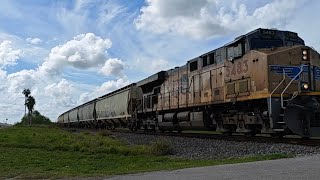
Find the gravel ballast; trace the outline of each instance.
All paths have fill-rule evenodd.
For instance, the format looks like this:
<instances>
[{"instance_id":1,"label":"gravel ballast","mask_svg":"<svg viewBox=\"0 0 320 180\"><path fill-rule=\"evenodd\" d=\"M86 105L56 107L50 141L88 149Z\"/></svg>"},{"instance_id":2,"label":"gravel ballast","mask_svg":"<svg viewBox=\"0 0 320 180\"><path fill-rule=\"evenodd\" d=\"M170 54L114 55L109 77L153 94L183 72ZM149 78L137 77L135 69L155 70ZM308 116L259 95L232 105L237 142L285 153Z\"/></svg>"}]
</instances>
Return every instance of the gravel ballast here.
<instances>
[{"instance_id":1,"label":"gravel ballast","mask_svg":"<svg viewBox=\"0 0 320 180\"><path fill-rule=\"evenodd\" d=\"M217 159L233 157L238 157L269 154L279 153L290 154L300 156L315 154L320 154L320 147L316 146L307 146L287 144L277 143L261 143L248 141L246 142L241 142L222 140L210 139L190 138L182 137L162 136L139 134L130 133L112 132L113 136L125 141L132 145L150 144L153 142L161 141L169 144L171 148L171 156L183 158L194 159Z\"/></svg>"}]
</instances>

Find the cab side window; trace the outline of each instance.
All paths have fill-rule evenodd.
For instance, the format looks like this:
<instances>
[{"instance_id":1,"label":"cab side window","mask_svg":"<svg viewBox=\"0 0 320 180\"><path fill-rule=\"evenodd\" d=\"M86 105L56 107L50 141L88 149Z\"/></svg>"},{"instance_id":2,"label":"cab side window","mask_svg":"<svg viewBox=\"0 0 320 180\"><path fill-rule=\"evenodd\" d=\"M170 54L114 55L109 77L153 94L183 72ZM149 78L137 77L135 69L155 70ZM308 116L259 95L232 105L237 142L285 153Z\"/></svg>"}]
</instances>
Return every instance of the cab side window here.
<instances>
[{"instance_id":1,"label":"cab side window","mask_svg":"<svg viewBox=\"0 0 320 180\"><path fill-rule=\"evenodd\" d=\"M202 67L207 67L205 66L211 65L215 63L215 53L214 52L207 55L202 56Z\"/></svg>"},{"instance_id":2,"label":"cab side window","mask_svg":"<svg viewBox=\"0 0 320 180\"><path fill-rule=\"evenodd\" d=\"M235 43L227 47L227 59L230 60L241 57L244 53L245 48L244 43L240 41L240 42Z\"/></svg>"},{"instance_id":3,"label":"cab side window","mask_svg":"<svg viewBox=\"0 0 320 180\"><path fill-rule=\"evenodd\" d=\"M198 69L198 61L193 61L195 62L191 62L189 66L190 72L194 71Z\"/></svg>"},{"instance_id":4,"label":"cab side window","mask_svg":"<svg viewBox=\"0 0 320 180\"><path fill-rule=\"evenodd\" d=\"M202 57L202 64L203 66L201 67L206 67L208 64L208 56L206 55Z\"/></svg>"}]
</instances>

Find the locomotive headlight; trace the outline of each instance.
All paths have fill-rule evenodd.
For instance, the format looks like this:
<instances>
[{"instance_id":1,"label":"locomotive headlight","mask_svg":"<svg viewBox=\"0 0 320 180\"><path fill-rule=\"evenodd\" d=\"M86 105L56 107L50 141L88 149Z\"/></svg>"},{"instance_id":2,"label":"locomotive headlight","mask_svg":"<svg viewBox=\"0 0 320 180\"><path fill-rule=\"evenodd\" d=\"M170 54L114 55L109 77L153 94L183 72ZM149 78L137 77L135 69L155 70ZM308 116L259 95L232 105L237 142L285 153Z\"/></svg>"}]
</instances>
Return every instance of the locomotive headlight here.
<instances>
[{"instance_id":1,"label":"locomotive headlight","mask_svg":"<svg viewBox=\"0 0 320 180\"><path fill-rule=\"evenodd\" d=\"M309 86L307 83L303 83L302 86L303 91L304 90L308 90Z\"/></svg>"},{"instance_id":2,"label":"locomotive headlight","mask_svg":"<svg viewBox=\"0 0 320 180\"><path fill-rule=\"evenodd\" d=\"M301 51L302 55L302 60L304 61L308 61L309 59L309 54L308 49L302 49L302 53Z\"/></svg>"}]
</instances>

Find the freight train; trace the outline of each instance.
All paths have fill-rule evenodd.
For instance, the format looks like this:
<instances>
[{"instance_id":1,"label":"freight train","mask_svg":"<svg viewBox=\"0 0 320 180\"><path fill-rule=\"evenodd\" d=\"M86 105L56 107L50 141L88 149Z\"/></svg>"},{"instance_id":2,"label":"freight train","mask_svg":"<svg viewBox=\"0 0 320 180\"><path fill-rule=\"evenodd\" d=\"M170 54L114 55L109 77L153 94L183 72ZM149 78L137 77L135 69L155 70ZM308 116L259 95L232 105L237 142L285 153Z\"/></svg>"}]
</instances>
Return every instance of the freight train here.
<instances>
[{"instance_id":1,"label":"freight train","mask_svg":"<svg viewBox=\"0 0 320 180\"><path fill-rule=\"evenodd\" d=\"M123 128L128 128L135 131L141 129L148 131L180 131L193 129L203 129L221 132L225 134L240 133L250 136L257 134L269 134L277 137L289 134L296 134L302 137L315 137L320 136L320 113L319 109L320 85L320 54L312 48L305 45L304 41L294 32L260 28L238 37L221 47L201 55L188 61L185 65L165 71L161 71L142 80L95 99L72 109L58 116L58 123L70 127Z\"/></svg>"}]
</instances>

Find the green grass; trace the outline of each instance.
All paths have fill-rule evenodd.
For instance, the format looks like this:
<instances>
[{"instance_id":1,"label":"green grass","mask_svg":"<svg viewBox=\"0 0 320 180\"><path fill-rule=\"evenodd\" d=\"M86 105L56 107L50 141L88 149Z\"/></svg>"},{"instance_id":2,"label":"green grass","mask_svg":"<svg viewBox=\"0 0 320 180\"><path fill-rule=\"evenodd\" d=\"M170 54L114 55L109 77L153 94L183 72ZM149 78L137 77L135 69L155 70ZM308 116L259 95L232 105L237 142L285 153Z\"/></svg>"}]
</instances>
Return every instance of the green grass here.
<instances>
[{"instance_id":1,"label":"green grass","mask_svg":"<svg viewBox=\"0 0 320 180\"><path fill-rule=\"evenodd\" d=\"M5 147L21 148L36 149L41 149L51 151L59 150L64 151L76 151L94 153L108 153L112 154L135 155L142 154L147 152L149 150L144 146L129 146L123 142L112 138L103 134L93 135L85 132L77 134L71 133L57 128L37 127L14 127L3 129L0 133L0 146Z\"/></svg>"},{"instance_id":2,"label":"green grass","mask_svg":"<svg viewBox=\"0 0 320 180\"><path fill-rule=\"evenodd\" d=\"M105 176L159 170L169 170L190 167L237 163L284 158L291 157L290 155L282 154L275 154L260 156L226 159L204 160L189 160L173 158L161 155L169 148L164 142L157 142L150 146L130 146L125 143L113 138L107 133L100 133L96 135L85 133L76 134L64 131L56 128L34 127L15 127L0 130L0 178L9 178L13 177L24 178L51 178L72 177ZM163 153L158 151L154 153L156 147L163 149Z\"/></svg>"}]
</instances>

